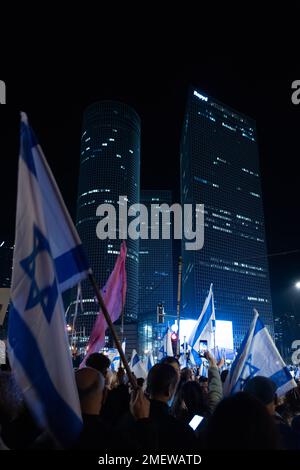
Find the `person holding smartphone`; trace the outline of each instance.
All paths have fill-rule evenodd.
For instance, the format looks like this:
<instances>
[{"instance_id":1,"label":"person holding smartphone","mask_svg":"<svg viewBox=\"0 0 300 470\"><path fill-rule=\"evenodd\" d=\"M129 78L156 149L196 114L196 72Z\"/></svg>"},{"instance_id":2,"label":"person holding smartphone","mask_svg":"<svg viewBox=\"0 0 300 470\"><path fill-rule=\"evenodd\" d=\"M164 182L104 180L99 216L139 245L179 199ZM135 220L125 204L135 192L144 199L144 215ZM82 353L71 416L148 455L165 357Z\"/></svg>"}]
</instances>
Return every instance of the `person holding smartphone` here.
<instances>
[{"instance_id":1,"label":"person holding smartphone","mask_svg":"<svg viewBox=\"0 0 300 470\"><path fill-rule=\"evenodd\" d=\"M217 405L221 400L223 395L222 384L218 368L214 357L207 351L205 351L202 356L207 360L209 365L208 370L208 392L196 381L188 381L180 389L173 412L174 416L179 420L190 426L196 433L199 437L206 426L207 422Z\"/></svg>"}]
</instances>

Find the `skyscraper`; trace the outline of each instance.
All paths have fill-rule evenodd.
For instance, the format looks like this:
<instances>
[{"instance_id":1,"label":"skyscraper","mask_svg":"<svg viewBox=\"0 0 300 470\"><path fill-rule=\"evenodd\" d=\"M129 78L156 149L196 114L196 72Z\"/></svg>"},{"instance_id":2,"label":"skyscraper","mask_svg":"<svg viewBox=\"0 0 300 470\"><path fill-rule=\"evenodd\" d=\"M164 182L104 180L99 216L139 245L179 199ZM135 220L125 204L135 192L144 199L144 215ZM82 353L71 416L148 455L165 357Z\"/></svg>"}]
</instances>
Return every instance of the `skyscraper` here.
<instances>
[{"instance_id":1,"label":"skyscraper","mask_svg":"<svg viewBox=\"0 0 300 470\"><path fill-rule=\"evenodd\" d=\"M221 103L198 90L190 89L183 128L181 147L181 197L182 203L204 204L204 247L198 251L188 251L183 248L183 305L182 316L186 318L196 318L199 314L211 282L213 283L217 319L232 321L235 347L239 345L250 324L253 314L253 308L257 309L272 335L274 331L269 279L259 165L259 161L255 121Z\"/></svg>"},{"instance_id":2,"label":"skyscraper","mask_svg":"<svg viewBox=\"0 0 300 470\"><path fill-rule=\"evenodd\" d=\"M140 180L140 118L133 109L122 103L110 101L92 103L84 112L81 142L81 153L76 225L98 283L102 289L113 268L122 240L119 240L118 222L115 240L110 239L100 240L96 234L96 226L100 219L96 214L97 207L104 203L111 204L115 207L118 218L118 204L119 196L126 196L128 206L139 202ZM138 309L138 282L139 240L127 239L127 258L126 263L128 290L124 315L125 321L133 321L137 319ZM79 314L76 323L76 329L84 328L87 338L95 321L95 316L98 312L98 307L95 302L94 293L88 282L84 281L82 286L84 314ZM71 320L75 309L74 302L71 306Z\"/></svg>"},{"instance_id":3,"label":"skyscraper","mask_svg":"<svg viewBox=\"0 0 300 470\"><path fill-rule=\"evenodd\" d=\"M149 239L140 239L139 264L139 348L141 352L147 349L153 349L153 341L154 325L157 321L157 305L161 303L167 316L174 315L173 281L173 248L172 229L170 239L150 239L150 225L149 223L148 228ZM149 221L151 212L151 205L159 206L163 204L172 205L172 192L167 190L141 190L140 202L148 208Z\"/></svg>"},{"instance_id":4,"label":"skyscraper","mask_svg":"<svg viewBox=\"0 0 300 470\"><path fill-rule=\"evenodd\" d=\"M10 288L12 270L13 250L13 243L10 243L6 241L0 241L0 288Z\"/></svg>"},{"instance_id":5,"label":"skyscraper","mask_svg":"<svg viewBox=\"0 0 300 470\"><path fill-rule=\"evenodd\" d=\"M162 303L165 310L170 312L174 309L173 288L173 249L172 230L170 239L151 239L149 234L149 239L140 239L139 276L139 308L140 314L151 311L156 312L156 308L157 304ZM172 192L165 190L141 190L140 202L146 206L148 210L149 218L151 211L151 205L155 205L159 206L162 204L172 205Z\"/></svg>"}]
</instances>

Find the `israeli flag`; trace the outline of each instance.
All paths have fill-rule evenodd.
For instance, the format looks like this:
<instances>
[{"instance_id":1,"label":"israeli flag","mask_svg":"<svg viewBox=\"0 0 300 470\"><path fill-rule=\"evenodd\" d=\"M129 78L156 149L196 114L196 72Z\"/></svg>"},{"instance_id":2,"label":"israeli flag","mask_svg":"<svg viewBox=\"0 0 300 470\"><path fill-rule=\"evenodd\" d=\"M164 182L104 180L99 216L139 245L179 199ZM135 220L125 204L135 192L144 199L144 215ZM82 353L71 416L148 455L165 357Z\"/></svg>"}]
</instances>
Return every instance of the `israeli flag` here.
<instances>
[{"instance_id":1,"label":"israeli flag","mask_svg":"<svg viewBox=\"0 0 300 470\"><path fill-rule=\"evenodd\" d=\"M256 376L265 376L272 380L277 386L277 396L285 395L291 389L297 386L294 380L279 353L268 331L259 316L258 312L254 309L254 317L250 328L244 339L237 356L231 367L231 368L224 384L224 395L230 395L243 389L247 381Z\"/></svg>"},{"instance_id":2,"label":"israeli flag","mask_svg":"<svg viewBox=\"0 0 300 470\"><path fill-rule=\"evenodd\" d=\"M146 369L148 373L149 371L154 365L154 360L152 352L150 352L152 351L148 352L146 360Z\"/></svg>"},{"instance_id":3,"label":"israeli flag","mask_svg":"<svg viewBox=\"0 0 300 470\"><path fill-rule=\"evenodd\" d=\"M147 375L147 373L144 366L142 361L137 353L138 352L134 349L133 348L130 364L130 368L137 378L142 378L146 379Z\"/></svg>"},{"instance_id":4,"label":"israeli flag","mask_svg":"<svg viewBox=\"0 0 300 470\"><path fill-rule=\"evenodd\" d=\"M110 367L113 372L116 372L121 366L121 358L119 352L116 348L111 348L108 354L109 360L110 358L111 363ZM122 342L121 346L124 354L125 354L126 344L126 340L125 338Z\"/></svg>"},{"instance_id":5,"label":"israeli flag","mask_svg":"<svg viewBox=\"0 0 300 470\"><path fill-rule=\"evenodd\" d=\"M208 345L208 349L212 350L214 346L214 339L216 324L214 302L213 289L213 285L211 283L209 293L205 301L200 315L190 336L188 343L195 351L199 352L199 344L201 340L206 340Z\"/></svg>"},{"instance_id":6,"label":"israeli flag","mask_svg":"<svg viewBox=\"0 0 300 470\"><path fill-rule=\"evenodd\" d=\"M195 349L191 349L190 354L190 361L192 365L198 367L202 365L202 360L199 354Z\"/></svg>"},{"instance_id":7,"label":"israeli flag","mask_svg":"<svg viewBox=\"0 0 300 470\"><path fill-rule=\"evenodd\" d=\"M188 366L186 354L184 353L182 353L179 358L179 362L180 366L181 369L186 368Z\"/></svg>"},{"instance_id":8,"label":"israeli flag","mask_svg":"<svg viewBox=\"0 0 300 470\"><path fill-rule=\"evenodd\" d=\"M112 360L111 363L111 370L115 372L116 370L117 372L120 366L120 357L119 355L115 355Z\"/></svg>"},{"instance_id":9,"label":"israeli flag","mask_svg":"<svg viewBox=\"0 0 300 470\"><path fill-rule=\"evenodd\" d=\"M78 235L65 206L61 195L43 154L28 123L26 115L22 113L21 120L21 145L19 162L15 244L11 293L11 305L9 314L8 341L9 359L17 381L31 410L40 426L47 429L62 446L68 446L78 435L82 427L82 421L67 335L64 310L61 293L87 276L89 267Z\"/></svg>"},{"instance_id":10,"label":"israeli flag","mask_svg":"<svg viewBox=\"0 0 300 470\"><path fill-rule=\"evenodd\" d=\"M173 351L171 335L171 332L169 327L168 326L166 330L165 330L162 342L162 345L160 349L159 350L158 356L159 360L167 356L172 356L174 355Z\"/></svg>"}]
</instances>

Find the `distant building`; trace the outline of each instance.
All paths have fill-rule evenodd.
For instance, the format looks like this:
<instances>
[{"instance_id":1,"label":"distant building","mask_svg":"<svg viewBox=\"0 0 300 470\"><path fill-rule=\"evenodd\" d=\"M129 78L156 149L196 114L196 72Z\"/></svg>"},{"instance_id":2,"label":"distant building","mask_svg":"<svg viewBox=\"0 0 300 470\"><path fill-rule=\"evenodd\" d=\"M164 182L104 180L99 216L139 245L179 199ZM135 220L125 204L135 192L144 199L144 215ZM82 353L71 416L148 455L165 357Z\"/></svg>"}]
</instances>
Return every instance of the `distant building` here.
<instances>
[{"instance_id":1,"label":"distant building","mask_svg":"<svg viewBox=\"0 0 300 470\"><path fill-rule=\"evenodd\" d=\"M279 316L274 317L275 339L276 345L281 355L285 361L289 364L291 363L291 357L293 352L292 347L292 343L296 340L300 340L300 320L294 314L290 313L286 313Z\"/></svg>"},{"instance_id":2,"label":"distant building","mask_svg":"<svg viewBox=\"0 0 300 470\"><path fill-rule=\"evenodd\" d=\"M0 288L5 287L10 288L11 282L12 269L13 255L13 244L6 241L0 241Z\"/></svg>"},{"instance_id":3,"label":"distant building","mask_svg":"<svg viewBox=\"0 0 300 470\"><path fill-rule=\"evenodd\" d=\"M183 128L181 147L181 203L204 204L204 247L198 251L187 251L182 244L183 270L182 318L198 318L211 283L213 283L217 319L232 321L235 347L239 346L253 318L253 308L257 309L273 337L274 331L263 209L257 139L255 121L223 104L199 90L191 89L189 93Z\"/></svg>"},{"instance_id":4,"label":"distant building","mask_svg":"<svg viewBox=\"0 0 300 470\"><path fill-rule=\"evenodd\" d=\"M95 102L84 111L81 141L81 153L76 225L78 231L100 288L104 286L114 266L121 243L118 228L115 240L108 239L100 240L96 235L96 226L100 219L96 214L97 207L101 204L106 203L114 205L118 214L118 204L119 196L127 196L127 206L140 202L140 118L133 109L122 103L110 101ZM139 240L127 239L127 257L126 264L128 289L124 317L126 322L133 322L137 320L138 312L138 296ZM99 309L95 299L95 295L88 281L83 281L82 286L84 314L79 313L76 323L76 328L84 332L84 339L87 341ZM69 312L69 321L72 321L75 308L74 297Z\"/></svg>"},{"instance_id":5,"label":"distant building","mask_svg":"<svg viewBox=\"0 0 300 470\"><path fill-rule=\"evenodd\" d=\"M149 239L140 239L139 264L139 348L141 354L145 350L151 350L154 339L154 325L157 321L157 306L160 304L166 315L172 315L174 311L173 282L173 236L172 229L170 239L152 239L150 231L151 227L150 223L151 205L156 206L160 206L163 204L172 205L172 192L167 190L141 190L140 202L147 207L148 211L149 221L148 229Z\"/></svg>"}]
</instances>

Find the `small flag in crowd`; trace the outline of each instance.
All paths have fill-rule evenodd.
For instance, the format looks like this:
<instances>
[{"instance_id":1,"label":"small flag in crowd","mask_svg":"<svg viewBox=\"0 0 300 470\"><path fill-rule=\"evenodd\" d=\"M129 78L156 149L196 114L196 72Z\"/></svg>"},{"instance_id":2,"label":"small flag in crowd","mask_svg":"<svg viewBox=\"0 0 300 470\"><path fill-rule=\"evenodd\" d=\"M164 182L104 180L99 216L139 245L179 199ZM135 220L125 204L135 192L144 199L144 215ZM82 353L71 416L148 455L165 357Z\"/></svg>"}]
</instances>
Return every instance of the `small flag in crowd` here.
<instances>
[{"instance_id":1,"label":"small flag in crowd","mask_svg":"<svg viewBox=\"0 0 300 470\"><path fill-rule=\"evenodd\" d=\"M69 215L50 169L29 125L26 115L21 113L21 145L19 163L15 242L8 333L8 349L10 362L17 381L31 410L39 424L48 430L61 445L65 446L72 442L82 430L82 420L66 330L65 317L61 294L65 290L73 286L88 275L89 269L79 237Z\"/></svg>"},{"instance_id":2,"label":"small flag in crowd","mask_svg":"<svg viewBox=\"0 0 300 470\"><path fill-rule=\"evenodd\" d=\"M179 358L179 360L180 368L182 369L188 366L186 354L184 353L182 353Z\"/></svg>"},{"instance_id":3,"label":"small flag in crowd","mask_svg":"<svg viewBox=\"0 0 300 470\"><path fill-rule=\"evenodd\" d=\"M147 355L146 362L146 369L148 373L149 371L154 365L154 360L153 355L151 351L149 351Z\"/></svg>"},{"instance_id":4,"label":"small flag in crowd","mask_svg":"<svg viewBox=\"0 0 300 470\"><path fill-rule=\"evenodd\" d=\"M277 395L281 396L285 394L291 389L297 386L294 380L279 353L268 331L261 320L257 311L255 310L254 317L250 328L244 339L237 356L230 369L224 385L224 394L227 395L243 390L247 381L256 376L265 376L272 380L277 386Z\"/></svg>"},{"instance_id":5,"label":"small flag in crowd","mask_svg":"<svg viewBox=\"0 0 300 470\"><path fill-rule=\"evenodd\" d=\"M125 304L127 284L126 277L126 271L125 267L127 248L124 240L121 245L120 253L117 258L114 268L108 279L106 284L102 291L103 300L113 323L120 317ZM103 348L105 344L105 332L108 326L103 313L100 311L97 317L90 336L87 348L88 352L81 364L81 368L84 365L89 355L95 352L99 352L101 348Z\"/></svg>"},{"instance_id":6,"label":"small flag in crowd","mask_svg":"<svg viewBox=\"0 0 300 470\"><path fill-rule=\"evenodd\" d=\"M174 355L173 351L171 335L171 332L169 327L167 327L164 333L161 349L160 347L158 355L159 360L160 360L164 357L168 356L172 356Z\"/></svg>"},{"instance_id":7,"label":"small flag in crowd","mask_svg":"<svg viewBox=\"0 0 300 470\"><path fill-rule=\"evenodd\" d=\"M207 340L208 350L211 350L214 346L214 338L216 322L215 317L215 313L213 291L213 285L211 283L209 293L204 303L203 308L189 339L188 343L195 351L199 352L199 345L200 341Z\"/></svg>"},{"instance_id":8,"label":"small flag in crowd","mask_svg":"<svg viewBox=\"0 0 300 470\"><path fill-rule=\"evenodd\" d=\"M118 370L121 365L121 360L119 351L115 348L112 348L108 355L109 358L111 362L111 366L110 366L112 371L118 371ZM124 340L121 346L124 354L125 354L126 342L126 340Z\"/></svg>"},{"instance_id":9,"label":"small flag in crowd","mask_svg":"<svg viewBox=\"0 0 300 470\"><path fill-rule=\"evenodd\" d=\"M135 375L136 378L142 378L146 379L147 375L147 373L144 366L142 361L137 353L138 352L134 349L133 349L129 366L130 366L130 368Z\"/></svg>"}]
</instances>

